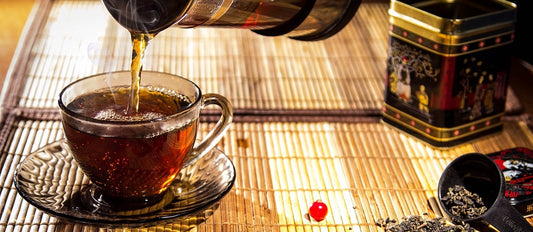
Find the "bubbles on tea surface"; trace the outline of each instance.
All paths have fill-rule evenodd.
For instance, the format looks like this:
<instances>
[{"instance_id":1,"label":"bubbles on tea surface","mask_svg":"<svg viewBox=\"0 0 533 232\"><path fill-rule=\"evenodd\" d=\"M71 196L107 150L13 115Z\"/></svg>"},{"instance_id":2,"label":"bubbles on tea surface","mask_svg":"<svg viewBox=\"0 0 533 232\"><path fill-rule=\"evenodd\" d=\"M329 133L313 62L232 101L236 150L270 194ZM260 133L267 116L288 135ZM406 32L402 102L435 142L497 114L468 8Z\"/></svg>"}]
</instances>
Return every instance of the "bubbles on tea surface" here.
<instances>
[{"instance_id":1,"label":"bubbles on tea surface","mask_svg":"<svg viewBox=\"0 0 533 232\"><path fill-rule=\"evenodd\" d=\"M119 112L114 111L116 110L110 109L106 109L99 112L98 112L94 118L98 120L113 121L147 121L156 119L164 117L165 115L160 113L154 112L146 112L133 115L127 115L123 113Z\"/></svg>"},{"instance_id":2,"label":"bubbles on tea surface","mask_svg":"<svg viewBox=\"0 0 533 232\"><path fill-rule=\"evenodd\" d=\"M179 100L183 102L184 103L191 104L195 101L192 99L191 99L183 94L171 89L169 89L162 87L148 86L144 86L146 89L152 92L157 92L171 97Z\"/></svg>"}]
</instances>

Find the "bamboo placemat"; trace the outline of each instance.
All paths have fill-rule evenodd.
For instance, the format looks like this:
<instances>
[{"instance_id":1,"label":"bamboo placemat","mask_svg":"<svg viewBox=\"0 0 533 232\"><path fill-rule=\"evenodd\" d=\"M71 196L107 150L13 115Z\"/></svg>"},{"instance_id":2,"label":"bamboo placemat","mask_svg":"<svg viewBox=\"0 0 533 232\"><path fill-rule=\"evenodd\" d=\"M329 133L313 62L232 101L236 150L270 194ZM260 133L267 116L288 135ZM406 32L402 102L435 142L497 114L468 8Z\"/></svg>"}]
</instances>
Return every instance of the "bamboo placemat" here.
<instances>
[{"instance_id":1,"label":"bamboo placemat","mask_svg":"<svg viewBox=\"0 0 533 232\"><path fill-rule=\"evenodd\" d=\"M194 218L142 229L120 228L112 231L379 231L374 224L378 218L397 218L411 214L420 214L430 211L427 201L434 194L439 176L446 164L458 155L473 151L487 153L519 146L532 147L533 137L522 117L507 119L503 132L449 149L437 149L379 123L379 113L381 108L388 34L388 2L363 2L355 17L343 31L328 40L315 42L301 42L282 37L263 37L246 30L201 28L195 29L171 28L157 36L146 56L145 70L156 70L185 76L199 84L204 91L221 93L231 100L236 110L236 121L219 147L233 160L237 171L236 185L206 219ZM62 221L30 206L16 191L13 184L13 174L18 163L27 155L48 143L63 137L56 106L59 89L73 80L93 74L129 68L130 51L129 36L109 15L98 0L40 0L37 15L32 21L7 78L9 82L2 95L0 177L2 188L0 195L0 231L103 231L107 230ZM305 216L308 207L316 198L325 201L332 210L324 222L310 222ZM510 90L507 112L519 112L520 104ZM199 137L203 136L211 125L203 122Z\"/></svg>"},{"instance_id":2,"label":"bamboo placemat","mask_svg":"<svg viewBox=\"0 0 533 232\"><path fill-rule=\"evenodd\" d=\"M145 228L119 228L108 231L176 231L189 228L193 231L381 231L374 223L381 218L399 218L409 215L420 215L432 212L427 200L435 194L440 173L451 160L464 153L473 152L487 153L515 147L533 147L533 136L524 123L513 121L506 121L503 132L449 149L436 149L378 122L370 123L330 123L326 122L304 123L235 123L218 147L227 154L235 165L237 176L234 187L207 218L183 220ZM9 144L2 152L0 180L2 184L0 227L0 231L96 231L103 228L89 227L60 220L36 209L19 196L13 185L13 173L18 163L31 152L63 136L60 121L19 119L15 121L8 137ZM329 205L330 212L323 222L314 222L306 218L307 208L317 198ZM212 124L201 123L199 137L203 137Z\"/></svg>"}]
</instances>

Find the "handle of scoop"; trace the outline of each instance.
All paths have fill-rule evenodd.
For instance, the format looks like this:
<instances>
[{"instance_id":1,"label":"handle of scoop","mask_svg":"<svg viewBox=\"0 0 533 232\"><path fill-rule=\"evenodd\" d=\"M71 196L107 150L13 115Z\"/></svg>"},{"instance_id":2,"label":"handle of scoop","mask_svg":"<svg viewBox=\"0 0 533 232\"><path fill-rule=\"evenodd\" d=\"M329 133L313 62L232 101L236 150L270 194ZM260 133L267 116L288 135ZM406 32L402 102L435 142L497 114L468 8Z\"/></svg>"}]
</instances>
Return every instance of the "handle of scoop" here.
<instances>
[{"instance_id":1,"label":"handle of scoop","mask_svg":"<svg viewBox=\"0 0 533 232\"><path fill-rule=\"evenodd\" d=\"M495 228L501 231L509 231L520 232L533 231L533 227L506 199L498 199L494 204L482 217Z\"/></svg>"}]
</instances>

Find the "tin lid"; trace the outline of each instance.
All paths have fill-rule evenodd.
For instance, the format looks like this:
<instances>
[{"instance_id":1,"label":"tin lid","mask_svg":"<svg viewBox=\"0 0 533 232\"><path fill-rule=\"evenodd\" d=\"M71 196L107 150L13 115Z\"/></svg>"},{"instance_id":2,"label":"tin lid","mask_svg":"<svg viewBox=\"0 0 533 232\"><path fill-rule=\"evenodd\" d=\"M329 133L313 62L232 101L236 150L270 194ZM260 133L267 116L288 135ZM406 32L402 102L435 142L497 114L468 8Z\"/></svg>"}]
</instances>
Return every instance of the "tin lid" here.
<instances>
[{"instance_id":1,"label":"tin lid","mask_svg":"<svg viewBox=\"0 0 533 232\"><path fill-rule=\"evenodd\" d=\"M394 18L398 18L429 30L443 34L453 35L466 33L476 30L487 30L490 28L507 27L511 22L513 25L516 20L516 5L511 2L503 0L392 0L391 3L390 15Z\"/></svg>"},{"instance_id":2,"label":"tin lid","mask_svg":"<svg viewBox=\"0 0 533 232\"><path fill-rule=\"evenodd\" d=\"M522 215L533 215L533 150L522 147L517 147L488 154L500 168L505 179L505 197Z\"/></svg>"}]
</instances>

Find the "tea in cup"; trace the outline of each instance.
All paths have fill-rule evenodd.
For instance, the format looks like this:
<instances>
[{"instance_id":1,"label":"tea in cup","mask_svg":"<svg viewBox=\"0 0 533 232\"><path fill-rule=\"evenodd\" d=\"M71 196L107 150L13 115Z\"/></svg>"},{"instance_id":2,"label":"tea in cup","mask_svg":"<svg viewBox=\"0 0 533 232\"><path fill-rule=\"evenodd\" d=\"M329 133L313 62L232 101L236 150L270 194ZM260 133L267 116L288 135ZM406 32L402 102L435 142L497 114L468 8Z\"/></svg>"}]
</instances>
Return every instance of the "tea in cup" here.
<instances>
[{"instance_id":1,"label":"tea in cup","mask_svg":"<svg viewBox=\"0 0 533 232\"><path fill-rule=\"evenodd\" d=\"M192 82L182 77L159 72L143 71L142 81L139 90L139 105L135 111L129 110L131 75L129 70L95 75L75 81L63 89L60 95L59 103L65 136L74 158L93 184L87 192L87 202L104 213L133 212L139 209L149 209L137 213L145 213L159 209L150 206L157 204L163 207L162 200L168 197L167 190L181 169L191 164L208 152L220 141L230 124L233 116L230 102L223 96L216 94L202 94L200 88ZM222 115L218 122L208 135L200 142L196 142L200 111L208 105L218 105L222 111Z\"/></svg>"}]
</instances>

